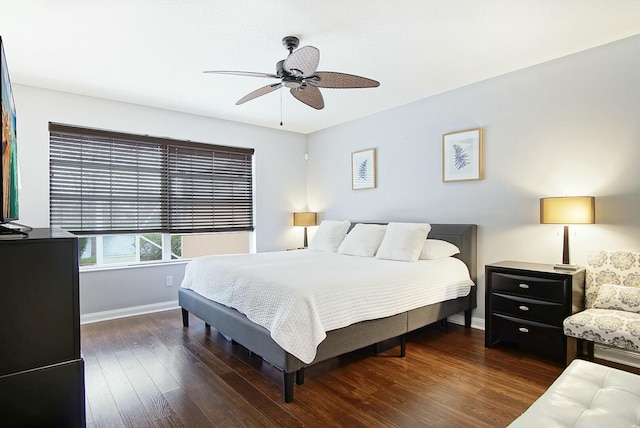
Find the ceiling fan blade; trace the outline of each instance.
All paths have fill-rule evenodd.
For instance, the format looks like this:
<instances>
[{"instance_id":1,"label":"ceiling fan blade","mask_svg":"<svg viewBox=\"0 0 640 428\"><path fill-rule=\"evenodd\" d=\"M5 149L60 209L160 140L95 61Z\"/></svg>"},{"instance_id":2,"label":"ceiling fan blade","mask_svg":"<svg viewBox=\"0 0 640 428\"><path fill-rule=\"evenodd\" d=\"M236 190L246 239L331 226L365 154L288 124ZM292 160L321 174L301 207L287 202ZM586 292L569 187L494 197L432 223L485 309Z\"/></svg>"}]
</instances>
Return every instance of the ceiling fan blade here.
<instances>
[{"instance_id":1,"label":"ceiling fan blade","mask_svg":"<svg viewBox=\"0 0 640 428\"><path fill-rule=\"evenodd\" d=\"M213 74L219 74L234 75L254 77L271 78L279 79L280 77L274 74L266 73L255 72L233 71L219 71L211 70L209 71L204 71L204 73Z\"/></svg>"},{"instance_id":2,"label":"ceiling fan blade","mask_svg":"<svg viewBox=\"0 0 640 428\"><path fill-rule=\"evenodd\" d=\"M280 83L275 83L277 84L268 85L260 88L248 94L239 100L235 105L239 105L251 100L279 89L283 85Z\"/></svg>"},{"instance_id":3,"label":"ceiling fan blade","mask_svg":"<svg viewBox=\"0 0 640 428\"><path fill-rule=\"evenodd\" d=\"M324 100L322 95L319 89L313 86L307 86L302 87L290 90L291 94L297 99L303 103L308 105L313 108L319 110L324 108Z\"/></svg>"},{"instance_id":4,"label":"ceiling fan blade","mask_svg":"<svg viewBox=\"0 0 640 428\"><path fill-rule=\"evenodd\" d=\"M312 46L306 46L301 48L300 48L289 55L284 61L284 69L295 76L300 76L307 77L314 74L319 64L320 56L319 50Z\"/></svg>"},{"instance_id":5,"label":"ceiling fan blade","mask_svg":"<svg viewBox=\"0 0 640 428\"><path fill-rule=\"evenodd\" d=\"M321 71L316 73L305 81L308 83L317 87L326 88L363 88L378 87L380 82L370 79L350 74L335 72L323 72ZM319 79L315 79L317 76Z\"/></svg>"}]
</instances>

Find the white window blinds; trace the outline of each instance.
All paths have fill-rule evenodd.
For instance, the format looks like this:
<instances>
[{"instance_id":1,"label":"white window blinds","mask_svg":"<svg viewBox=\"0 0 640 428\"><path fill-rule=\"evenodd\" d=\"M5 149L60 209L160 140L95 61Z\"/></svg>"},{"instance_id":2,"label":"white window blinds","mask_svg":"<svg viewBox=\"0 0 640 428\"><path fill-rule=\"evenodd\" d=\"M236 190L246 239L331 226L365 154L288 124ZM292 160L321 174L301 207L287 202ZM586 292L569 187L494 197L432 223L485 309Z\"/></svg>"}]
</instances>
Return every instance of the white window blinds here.
<instances>
[{"instance_id":1,"label":"white window blinds","mask_svg":"<svg viewBox=\"0 0 640 428\"><path fill-rule=\"evenodd\" d=\"M78 234L102 234L144 232L156 232L181 234L197 232L221 232L253 230L253 149L229 147L81 128L51 123L49 127L50 135L50 224Z\"/></svg>"}]
</instances>

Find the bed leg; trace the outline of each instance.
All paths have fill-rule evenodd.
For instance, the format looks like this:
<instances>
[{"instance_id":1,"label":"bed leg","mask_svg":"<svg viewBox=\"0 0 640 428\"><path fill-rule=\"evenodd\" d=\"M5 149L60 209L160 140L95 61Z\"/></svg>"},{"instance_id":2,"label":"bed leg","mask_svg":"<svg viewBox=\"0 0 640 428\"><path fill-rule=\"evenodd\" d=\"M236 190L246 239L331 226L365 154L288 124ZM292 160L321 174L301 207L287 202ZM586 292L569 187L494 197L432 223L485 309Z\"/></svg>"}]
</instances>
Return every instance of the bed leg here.
<instances>
[{"instance_id":1,"label":"bed leg","mask_svg":"<svg viewBox=\"0 0 640 428\"><path fill-rule=\"evenodd\" d=\"M447 331L448 323L448 322L447 318L444 318L439 321L441 331Z\"/></svg>"},{"instance_id":2,"label":"bed leg","mask_svg":"<svg viewBox=\"0 0 640 428\"><path fill-rule=\"evenodd\" d=\"M182 317L183 327L189 327L189 313L186 309L182 308Z\"/></svg>"},{"instance_id":3,"label":"bed leg","mask_svg":"<svg viewBox=\"0 0 640 428\"><path fill-rule=\"evenodd\" d=\"M295 383L298 385L303 385L304 383L304 368L302 368L297 371L296 372Z\"/></svg>"},{"instance_id":4,"label":"bed leg","mask_svg":"<svg viewBox=\"0 0 640 428\"><path fill-rule=\"evenodd\" d=\"M381 352L381 342L379 342L374 345L374 350L376 355L379 355Z\"/></svg>"},{"instance_id":5,"label":"bed leg","mask_svg":"<svg viewBox=\"0 0 640 428\"><path fill-rule=\"evenodd\" d=\"M294 394L294 381L296 376L296 372L289 373L283 372L284 376L283 383L283 391L284 399L285 403L289 403L293 402Z\"/></svg>"},{"instance_id":6,"label":"bed leg","mask_svg":"<svg viewBox=\"0 0 640 428\"><path fill-rule=\"evenodd\" d=\"M401 350L400 355L403 359L406 355L406 334L402 334L400 338L401 342Z\"/></svg>"},{"instance_id":7,"label":"bed leg","mask_svg":"<svg viewBox=\"0 0 640 428\"><path fill-rule=\"evenodd\" d=\"M464 325L466 328L470 328L471 327L472 313L472 309L468 309L464 311Z\"/></svg>"},{"instance_id":8,"label":"bed leg","mask_svg":"<svg viewBox=\"0 0 640 428\"><path fill-rule=\"evenodd\" d=\"M205 329L206 331L210 331L211 327L208 323L205 323Z\"/></svg>"}]
</instances>

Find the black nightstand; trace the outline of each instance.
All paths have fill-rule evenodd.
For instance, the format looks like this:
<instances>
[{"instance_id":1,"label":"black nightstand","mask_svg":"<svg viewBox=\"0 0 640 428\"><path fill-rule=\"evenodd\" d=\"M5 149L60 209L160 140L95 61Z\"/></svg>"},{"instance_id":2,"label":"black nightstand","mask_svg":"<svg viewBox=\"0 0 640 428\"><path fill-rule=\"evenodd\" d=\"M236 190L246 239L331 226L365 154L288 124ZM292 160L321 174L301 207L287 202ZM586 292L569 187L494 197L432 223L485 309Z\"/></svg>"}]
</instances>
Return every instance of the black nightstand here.
<instances>
[{"instance_id":1,"label":"black nightstand","mask_svg":"<svg viewBox=\"0 0 640 428\"><path fill-rule=\"evenodd\" d=\"M566 353L566 338L563 333L562 322L567 316L584 309L584 292L585 270L569 271L562 271L549 264L540 264L511 261L503 261L485 266L486 299L485 306L485 346L490 347L501 341L515 343L564 360Z\"/></svg>"}]
</instances>

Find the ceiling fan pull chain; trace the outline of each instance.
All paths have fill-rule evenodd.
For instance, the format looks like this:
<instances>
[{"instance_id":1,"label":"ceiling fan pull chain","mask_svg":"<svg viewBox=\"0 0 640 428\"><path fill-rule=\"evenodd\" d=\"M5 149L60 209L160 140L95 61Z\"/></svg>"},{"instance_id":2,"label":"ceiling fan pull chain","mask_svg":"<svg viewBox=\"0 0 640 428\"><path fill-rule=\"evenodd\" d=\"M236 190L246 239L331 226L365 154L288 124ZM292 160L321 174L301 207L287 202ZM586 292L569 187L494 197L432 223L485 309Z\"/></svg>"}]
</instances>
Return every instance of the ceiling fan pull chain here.
<instances>
[{"instance_id":1,"label":"ceiling fan pull chain","mask_svg":"<svg viewBox=\"0 0 640 428\"><path fill-rule=\"evenodd\" d=\"M283 105L282 90L282 86L280 89L280 115L281 117L280 126L283 126L283 120L282 122L283 112L282 114L283 110L282 103Z\"/></svg>"}]
</instances>

